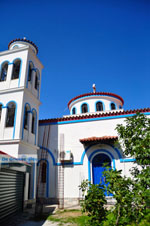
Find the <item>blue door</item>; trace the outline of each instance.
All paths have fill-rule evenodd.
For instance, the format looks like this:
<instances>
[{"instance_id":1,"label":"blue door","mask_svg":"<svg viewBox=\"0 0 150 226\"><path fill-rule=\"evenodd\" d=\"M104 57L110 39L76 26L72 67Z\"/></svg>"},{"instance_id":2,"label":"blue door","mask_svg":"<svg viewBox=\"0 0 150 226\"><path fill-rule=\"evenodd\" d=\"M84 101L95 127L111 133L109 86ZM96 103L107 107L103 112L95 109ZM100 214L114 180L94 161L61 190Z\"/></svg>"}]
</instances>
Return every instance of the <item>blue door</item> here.
<instances>
[{"instance_id":1,"label":"blue door","mask_svg":"<svg viewBox=\"0 0 150 226\"><path fill-rule=\"evenodd\" d=\"M108 167L109 165L111 169L111 161L109 157L107 155L103 154L100 154L96 155L93 159L92 163L93 179L93 184L98 184L100 183L107 186L107 184L105 182L105 177L102 175L104 170L105 170L105 167L103 167L104 162L105 164L106 162Z\"/></svg>"}]
</instances>

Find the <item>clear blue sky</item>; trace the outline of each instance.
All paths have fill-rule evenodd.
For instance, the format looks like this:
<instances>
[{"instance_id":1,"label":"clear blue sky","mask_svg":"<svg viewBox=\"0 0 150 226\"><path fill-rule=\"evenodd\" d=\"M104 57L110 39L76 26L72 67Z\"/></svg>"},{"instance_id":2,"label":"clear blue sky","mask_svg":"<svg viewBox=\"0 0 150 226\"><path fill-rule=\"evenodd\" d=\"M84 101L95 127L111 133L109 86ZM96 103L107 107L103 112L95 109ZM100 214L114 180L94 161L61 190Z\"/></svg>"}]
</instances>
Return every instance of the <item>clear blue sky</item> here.
<instances>
[{"instance_id":1,"label":"clear blue sky","mask_svg":"<svg viewBox=\"0 0 150 226\"><path fill-rule=\"evenodd\" d=\"M67 0L48 0L21 0L0 0L0 22L1 26L0 35L0 51L7 49L7 45L12 39L25 37L33 41L39 47L39 52L38 56L44 66L42 77L41 100L42 104L40 108L40 119L58 117L69 113L67 106L68 101L74 97L83 93L92 91L92 84L95 83L98 91L112 92L122 96L125 102L124 109L132 109L150 107L150 9L150 0L144 0Z\"/></svg>"}]
</instances>

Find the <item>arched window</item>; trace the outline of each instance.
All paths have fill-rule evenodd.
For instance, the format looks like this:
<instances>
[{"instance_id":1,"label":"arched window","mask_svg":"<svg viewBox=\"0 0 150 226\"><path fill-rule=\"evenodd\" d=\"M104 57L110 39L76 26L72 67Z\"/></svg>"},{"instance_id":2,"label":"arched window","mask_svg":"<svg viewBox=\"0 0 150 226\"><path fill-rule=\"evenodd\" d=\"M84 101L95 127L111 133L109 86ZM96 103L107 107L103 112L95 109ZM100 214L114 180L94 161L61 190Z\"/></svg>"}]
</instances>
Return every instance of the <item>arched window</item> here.
<instances>
[{"instance_id":1,"label":"arched window","mask_svg":"<svg viewBox=\"0 0 150 226\"><path fill-rule=\"evenodd\" d=\"M82 104L81 108L82 112L83 113L84 113L88 112L88 108L87 104Z\"/></svg>"},{"instance_id":2,"label":"arched window","mask_svg":"<svg viewBox=\"0 0 150 226\"><path fill-rule=\"evenodd\" d=\"M14 126L14 122L15 114L16 104L14 102L10 102L7 107L7 111L6 122L6 127L13 127Z\"/></svg>"},{"instance_id":3,"label":"arched window","mask_svg":"<svg viewBox=\"0 0 150 226\"><path fill-rule=\"evenodd\" d=\"M38 90L39 88L39 71L37 70L35 74L35 89Z\"/></svg>"},{"instance_id":4,"label":"arched window","mask_svg":"<svg viewBox=\"0 0 150 226\"><path fill-rule=\"evenodd\" d=\"M103 103L101 102L97 102L96 105L96 111L103 111Z\"/></svg>"},{"instance_id":5,"label":"arched window","mask_svg":"<svg viewBox=\"0 0 150 226\"><path fill-rule=\"evenodd\" d=\"M116 108L115 104L113 103L111 103L111 110L115 110Z\"/></svg>"},{"instance_id":6,"label":"arched window","mask_svg":"<svg viewBox=\"0 0 150 226\"><path fill-rule=\"evenodd\" d=\"M2 104L0 104L0 120L1 120L2 108Z\"/></svg>"},{"instance_id":7,"label":"arched window","mask_svg":"<svg viewBox=\"0 0 150 226\"><path fill-rule=\"evenodd\" d=\"M29 64L28 77L28 81L31 82L32 80L32 75L33 67L33 63L31 61Z\"/></svg>"},{"instance_id":8,"label":"arched window","mask_svg":"<svg viewBox=\"0 0 150 226\"><path fill-rule=\"evenodd\" d=\"M4 62L2 65L0 76L0 82L5 81L6 81L8 68L8 62Z\"/></svg>"},{"instance_id":9,"label":"arched window","mask_svg":"<svg viewBox=\"0 0 150 226\"><path fill-rule=\"evenodd\" d=\"M18 79L19 78L20 68L21 64L21 60L18 59L14 61L13 66L12 79Z\"/></svg>"},{"instance_id":10,"label":"arched window","mask_svg":"<svg viewBox=\"0 0 150 226\"><path fill-rule=\"evenodd\" d=\"M24 122L24 129L27 129L28 131L28 125L29 121L28 123L29 117L29 113L30 109L28 105L27 104L25 108L25 111L24 115L25 113Z\"/></svg>"},{"instance_id":11,"label":"arched window","mask_svg":"<svg viewBox=\"0 0 150 226\"><path fill-rule=\"evenodd\" d=\"M36 128L36 114L35 110L33 110L32 115L32 124L31 131L34 135L35 134Z\"/></svg>"},{"instance_id":12,"label":"arched window","mask_svg":"<svg viewBox=\"0 0 150 226\"><path fill-rule=\"evenodd\" d=\"M120 104L119 109L122 109L122 106Z\"/></svg>"},{"instance_id":13,"label":"arched window","mask_svg":"<svg viewBox=\"0 0 150 226\"><path fill-rule=\"evenodd\" d=\"M41 175L41 183L46 183L46 174L47 164L48 163L44 162L42 164L42 168L41 172L42 170Z\"/></svg>"},{"instance_id":14,"label":"arched window","mask_svg":"<svg viewBox=\"0 0 150 226\"><path fill-rule=\"evenodd\" d=\"M76 114L76 109L75 106L72 110L72 114Z\"/></svg>"}]
</instances>

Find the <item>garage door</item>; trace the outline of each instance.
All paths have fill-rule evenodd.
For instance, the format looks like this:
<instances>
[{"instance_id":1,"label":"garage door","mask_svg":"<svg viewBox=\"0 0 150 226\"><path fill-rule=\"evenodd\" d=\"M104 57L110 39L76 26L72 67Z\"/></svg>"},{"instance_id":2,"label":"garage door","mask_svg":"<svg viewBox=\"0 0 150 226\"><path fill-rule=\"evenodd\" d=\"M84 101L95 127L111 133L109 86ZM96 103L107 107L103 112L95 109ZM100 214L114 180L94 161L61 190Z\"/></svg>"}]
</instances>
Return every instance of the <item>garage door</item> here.
<instances>
[{"instance_id":1,"label":"garage door","mask_svg":"<svg viewBox=\"0 0 150 226\"><path fill-rule=\"evenodd\" d=\"M24 185L24 173L7 169L1 169L0 172L0 223L4 221L7 217L17 212L22 211L23 207L23 203Z\"/></svg>"}]
</instances>

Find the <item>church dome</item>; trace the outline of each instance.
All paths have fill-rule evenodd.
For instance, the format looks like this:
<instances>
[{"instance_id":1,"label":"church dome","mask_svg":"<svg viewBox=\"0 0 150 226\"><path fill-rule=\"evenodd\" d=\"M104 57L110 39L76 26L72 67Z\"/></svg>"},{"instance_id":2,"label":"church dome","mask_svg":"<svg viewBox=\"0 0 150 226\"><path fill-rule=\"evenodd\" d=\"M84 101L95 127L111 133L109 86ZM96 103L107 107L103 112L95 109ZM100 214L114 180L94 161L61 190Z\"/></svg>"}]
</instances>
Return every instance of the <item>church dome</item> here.
<instances>
[{"instance_id":1,"label":"church dome","mask_svg":"<svg viewBox=\"0 0 150 226\"><path fill-rule=\"evenodd\" d=\"M112 111L119 110L123 108L124 101L123 98L116 94L107 92L96 92L96 89L94 84L93 87L93 92L91 93L87 93L80 95L77 96L71 99L68 104L68 107L70 111L70 114L74 115L79 114L92 113L99 112Z\"/></svg>"}]
</instances>

